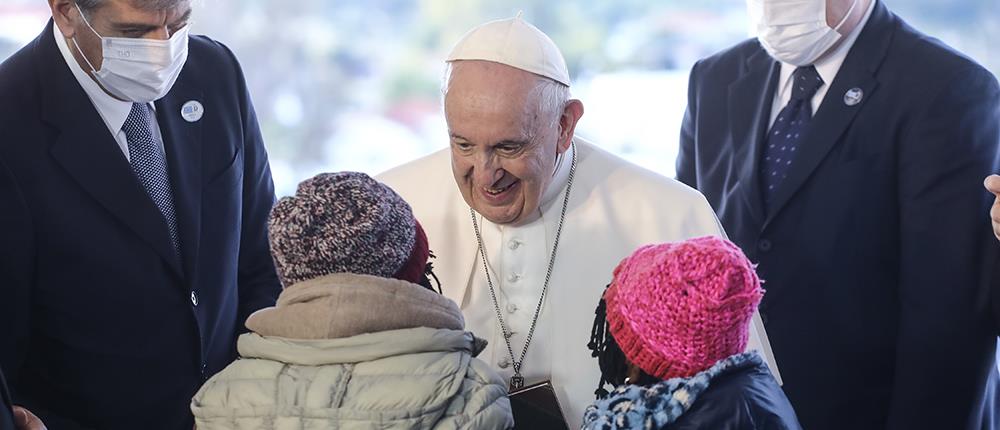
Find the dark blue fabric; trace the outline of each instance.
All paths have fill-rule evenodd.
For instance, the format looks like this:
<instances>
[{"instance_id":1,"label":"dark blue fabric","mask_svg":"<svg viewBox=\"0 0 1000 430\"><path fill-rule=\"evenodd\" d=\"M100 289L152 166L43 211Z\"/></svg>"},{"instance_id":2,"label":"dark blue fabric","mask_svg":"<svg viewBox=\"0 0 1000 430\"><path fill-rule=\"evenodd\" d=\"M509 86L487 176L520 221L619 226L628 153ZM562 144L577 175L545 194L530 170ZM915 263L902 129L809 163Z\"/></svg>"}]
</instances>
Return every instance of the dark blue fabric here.
<instances>
[{"instance_id":1,"label":"dark blue fabric","mask_svg":"<svg viewBox=\"0 0 1000 430\"><path fill-rule=\"evenodd\" d=\"M792 164L801 141L801 136L805 134L812 117L811 99L824 82L813 66L798 67L793 74L792 91L789 102L782 109L779 113L767 136L765 143L761 163L762 190L765 204L769 204L775 191L786 178Z\"/></svg>"},{"instance_id":2,"label":"dark blue fabric","mask_svg":"<svg viewBox=\"0 0 1000 430\"><path fill-rule=\"evenodd\" d=\"M12 406L12 401L2 371L0 371L0 397L2 397L2 404L0 404L0 430L15 430Z\"/></svg>"},{"instance_id":3,"label":"dark blue fabric","mask_svg":"<svg viewBox=\"0 0 1000 430\"><path fill-rule=\"evenodd\" d=\"M667 430L698 430L707 429L730 430L801 430L802 428L790 403L764 364L741 368L717 377L708 388L677 421L663 429Z\"/></svg>"},{"instance_id":4,"label":"dark blue fabric","mask_svg":"<svg viewBox=\"0 0 1000 430\"><path fill-rule=\"evenodd\" d=\"M943 44L914 30L878 2L812 119L789 173L766 211L762 201L759 162L780 67L753 38L699 62L693 67L677 165L678 179L702 192L717 212L726 231L755 264L767 290L759 309L789 398L803 427L810 430L921 429L989 429L998 427L995 354L996 334L989 308L991 273L997 266L997 240L992 234L988 213L993 197L982 188L983 177L1000 170L1000 87L991 72Z\"/></svg>"},{"instance_id":5,"label":"dark blue fabric","mask_svg":"<svg viewBox=\"0 0 1000 430\"><path fill-rule=\"evenodd\" d=\"M187 63L169 94L155 103L175 205L181 254L176 253L161 214L56 47L50 22L39 37L0 65L0 287L4 292L0 305L0 366L7 377L14 401L38 414L51 429L191 429L193 422L188 402L204 380L234 360L236 337L250 312L273 304L280 289L266 241L266 219L274 201L272 181L259 128L240 67L231 52L221 44L199 35L191 38ZM205 106L201 121L187 122L181 115L182 106L193 99Z\"/></svg>"}]
</instances>

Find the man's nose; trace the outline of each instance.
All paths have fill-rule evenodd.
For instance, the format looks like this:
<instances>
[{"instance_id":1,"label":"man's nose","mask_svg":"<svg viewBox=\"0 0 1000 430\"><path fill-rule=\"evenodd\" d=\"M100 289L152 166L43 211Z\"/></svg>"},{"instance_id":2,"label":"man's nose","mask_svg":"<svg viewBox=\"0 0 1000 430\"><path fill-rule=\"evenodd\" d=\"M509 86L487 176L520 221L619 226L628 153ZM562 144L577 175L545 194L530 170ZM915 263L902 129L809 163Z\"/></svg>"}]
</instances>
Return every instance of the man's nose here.
<instances>
[{"instance_id":1,"label":"man's nose","mask_svg":"<svg viewBox=\"0 0 1000 430\"><path fill-rule=\"evenodd\" d=\"M484 186L489 186L497 182L503 177L505 172L499 164L495 162L494 158L487 155L485 155L478 158L475 168L475 176L476 182Z\"/></svg>"},{"instance_id":2,"label":"man's nose","mask_svg":"<svg viewBox=\"0 0 1000 430\"><path fill-rule=\"evenodd\" d=\"M144 39L155 40L168 40L171 35L169 30L165 27L160 27L155 30L150 32L143 36Z\"/></svg>"}]
</instances>

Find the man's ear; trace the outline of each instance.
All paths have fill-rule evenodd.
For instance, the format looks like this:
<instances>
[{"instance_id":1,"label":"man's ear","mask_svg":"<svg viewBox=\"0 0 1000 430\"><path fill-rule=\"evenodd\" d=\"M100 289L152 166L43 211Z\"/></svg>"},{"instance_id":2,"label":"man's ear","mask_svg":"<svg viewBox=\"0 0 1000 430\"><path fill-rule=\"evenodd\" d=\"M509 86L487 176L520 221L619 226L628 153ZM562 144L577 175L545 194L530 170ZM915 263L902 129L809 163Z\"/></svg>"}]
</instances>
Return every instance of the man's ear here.
<instances>
[{"instance_id":1,"label":"man's ear","mask_svg":"<svg viewBox=\"0 0 1000 430\"><path fill-rule=\"evenodd\" d=\"M559 139L558 152L562 153L569 149L575 133L575 128L578 122L584 113L584 107L582 102L576 99L572 99L567 102L561 115L559 121Z\"/></svg>"},{"instance_id":2,"label":"man's ear","mask_svg":"<svg viewBox=\"0 0 1000 430\"><path fill-rule=\"evenodd\" d=\"M65 38L74 38L76 29L74 23L74 19L80 19L80 13L76 6L74 0L48 0L52 16L54 23L58 28Z\"/></svg>"}]
</instances>

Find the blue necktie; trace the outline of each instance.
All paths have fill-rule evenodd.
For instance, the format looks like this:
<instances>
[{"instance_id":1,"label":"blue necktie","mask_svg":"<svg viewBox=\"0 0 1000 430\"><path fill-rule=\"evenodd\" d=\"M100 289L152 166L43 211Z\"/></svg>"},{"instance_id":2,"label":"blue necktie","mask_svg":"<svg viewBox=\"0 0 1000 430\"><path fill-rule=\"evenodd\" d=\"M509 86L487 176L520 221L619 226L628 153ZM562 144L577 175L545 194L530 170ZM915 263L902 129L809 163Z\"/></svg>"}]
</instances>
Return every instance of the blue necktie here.
<instances>
[{"instance_id":1,"label":"blue necktie","mask_svg":"<svg viewBox=\"0 0 1000 430\"><path fill-rule=\"evenodd\" d=\"M173 196L165 156L153 136L152 127L152 112L148 104L142 103L133 103L131 110L121 130L126 134L129 153L130 163L137 178L164 218L175 253L180 257L180 243Z\"/></svg>"},{"instance_id":2,"label":"blue necktie","mask_svg":"<svg viewBox=\"0 0 1000 430\"><path fill-rule=\"evenodd\" d=\"M813 66L798 67L793 73L792 92L790 100L779 113L767 136L760 165L761 183L765 205L769 206L774 195L787 175L799 149L800 139L804 134L812 118L811 101L816 92L824 83Z\"/></svg>"}]
</instances>

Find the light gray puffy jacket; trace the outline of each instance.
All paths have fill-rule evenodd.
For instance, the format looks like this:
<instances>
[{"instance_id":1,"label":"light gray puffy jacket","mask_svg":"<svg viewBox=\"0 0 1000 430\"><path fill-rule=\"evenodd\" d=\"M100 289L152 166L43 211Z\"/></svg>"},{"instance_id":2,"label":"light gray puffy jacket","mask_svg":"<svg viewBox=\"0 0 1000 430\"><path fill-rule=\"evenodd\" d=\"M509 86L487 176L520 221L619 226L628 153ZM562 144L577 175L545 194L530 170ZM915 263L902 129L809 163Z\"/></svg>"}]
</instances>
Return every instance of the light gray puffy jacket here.
<instances>
[{"instance_id":1,"label":"light gray puffy jacket","mask_svg":"<svg viewBox=\"0 0 1000 430\"><path fill-rule=\"evenodd\" d=\"M237 344L241 358L207 381L195 396L191 406L199 430L228 429L506 429L514 426L503 380L474 356L482 347L481 341L461 329L425 327L397 328L342 337L338 335L365 330L366 326L407 325L393 321L413 320L407 313L421 313L424 325L455 326L455 317L461 326L461 315L454 303L420 287L399 281L339 274L305 285L297 284L284 291L276 306L255 314L246 324L257 333L242 334ZM299 334L298 338L262 336L261 332ZM300 337L332 337L306 339Z\"/></svg>"}]
</instances>

